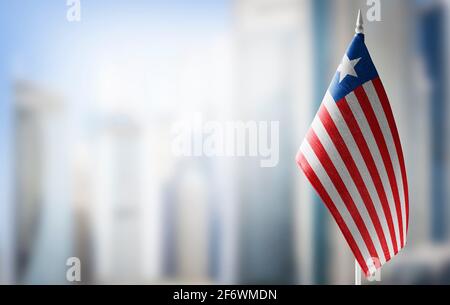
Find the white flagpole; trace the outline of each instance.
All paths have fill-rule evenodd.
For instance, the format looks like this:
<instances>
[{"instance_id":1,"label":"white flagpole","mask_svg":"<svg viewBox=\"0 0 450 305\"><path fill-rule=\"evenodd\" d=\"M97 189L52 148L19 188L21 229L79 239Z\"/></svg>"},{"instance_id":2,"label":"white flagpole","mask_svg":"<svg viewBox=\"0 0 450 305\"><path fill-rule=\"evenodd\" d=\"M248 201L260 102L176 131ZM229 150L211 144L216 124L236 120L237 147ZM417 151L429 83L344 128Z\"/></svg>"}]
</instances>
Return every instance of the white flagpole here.
<instances>
[{"instance_id":1,"label":"white flagpole","mask_svg":"<svg viewBox=\"0 0 450 305\"><path fill-rule=\"evenodd\" d=\"M355 33L358 34L364 34L363 19L361 14L361 10L359 10L356 24ZM355 285L361 285L361 269L357 260L355 258Z\"/></svg>"},{"instance_id":2,"label":"white flagpole","mask_svg":"<svg viewBox=\"0 0 450 305\"><path fill-rule=\"evenodd\" d=\"M356 259L355 260L355 285L359 286L360 284L361 286L361 269Z\"/></svg>"},{"instance_id":3,"label":"white flagpole","mask_svg":"<svg viewBox=\"0 0 450 305\"><path fill-rule=\"evenodd\" d=\"M356 24L355 33L357 34L362 33L360 34L364 34L363 19L361 12L361 10L359 10Z\"/></svg>"}]
</instances>

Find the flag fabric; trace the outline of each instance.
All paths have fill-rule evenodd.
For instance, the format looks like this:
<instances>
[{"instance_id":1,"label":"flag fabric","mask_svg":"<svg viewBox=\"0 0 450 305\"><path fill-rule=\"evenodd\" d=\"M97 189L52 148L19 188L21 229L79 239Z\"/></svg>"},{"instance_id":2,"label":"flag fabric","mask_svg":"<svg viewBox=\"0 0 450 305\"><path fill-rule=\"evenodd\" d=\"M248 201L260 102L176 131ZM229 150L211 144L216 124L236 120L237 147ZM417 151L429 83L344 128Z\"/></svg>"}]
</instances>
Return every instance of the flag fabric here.
<instances>
[{"instance_id":1,"label":"flag fabric","mask_svg":"<svg viewBox=\"0 0 450 305\"><path fill-rule=\"evenodd\" d=\"M408 229L409 213L408 189L405 165L400 139L388 97L364 41L364 34L360 33L355 36L341 62L329 88L297 155L296 161L316 191L331 213L366 276L371 275L394 256L405 246Z\"/></svg>"}]
</instances>

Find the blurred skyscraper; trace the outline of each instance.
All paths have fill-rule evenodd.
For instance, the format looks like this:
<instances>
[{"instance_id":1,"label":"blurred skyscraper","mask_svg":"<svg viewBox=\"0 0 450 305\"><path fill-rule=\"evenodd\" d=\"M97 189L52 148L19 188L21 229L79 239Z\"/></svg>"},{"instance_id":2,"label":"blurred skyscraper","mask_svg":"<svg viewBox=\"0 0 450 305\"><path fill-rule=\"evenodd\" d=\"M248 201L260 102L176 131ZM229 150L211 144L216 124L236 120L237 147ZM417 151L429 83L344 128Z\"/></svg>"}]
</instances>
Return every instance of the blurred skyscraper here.
<instances>
[{"instance_id":1,"label":"blurred skyscraper","mask_svg":"<svg viewBox=\"0 0 450 305\"><path fill-rule=\"evenodd\" d=\"M140 245L139 241L140 235L140 204L142 200L141 192L142 182L140 178L139 154L141 131L138 124L127 116L114 115L102 121L97 142L94 177L95 189L95 210L93 222L93 227L95 231L95 265L97 269L97 279L101 282L113 279L119 283L136 282L140 280Z\"/></svg>"},{"instance_id":2,"label":"blurred skyscraper","mask_svg":"<svg viewBox=\"0 0 450 305\"><path fill-rule=\"evenodd\" d=\"M21 81L15 84L15 127L14 131L15 197L11 203L14 207L14 216L15 250L15 277L17 281L28 283L47 283L60 282L65 279L66 260L71 250L71 225L69 196L69 152L68 147L64 142L64 104L60 97L29 82Z\"/></svg>"},{"instance_id":3,"label":"blurred skyscraper","mask_svg":"<svg viewBox=\"0 0 450 305\"><path fill-rule=\"evenodd\" d=\"M419 47L418 53L423 57L424 72L432 86L429 90L428 102L430 103L430 120L431 124L430 137L431 166L430 167L431 199L432 209L431 218L432 216L431 228L432 240L438 242L448 241L450 230L446 221L450 214L449 203L446 197L446 192L447 182L449 178L448 156L447 143L449 138L447 121L448 95L448 68L446 55L449 54L448 45L448 29L446 23L446 15L448 19L448 12L443 2L429 1L426 4L418 5L417 40Z\"/></svg>"},{"instance_id":4,"label":"blurred skyscraper","mask_svg":"<svg viewBox=\"0 0 450 305\"><path fill-rule=\"evenodd\" d=\"M297 174L294 159L298 143L292 135L298 135L296 131L305 128L302 119L308 122L310 97L308 74L311 70L308 62L303 59L310 55L308 43L310 36L306 29L310 28L308 23L309 1L273 0L256 1L252 0L235 1L234 11L235 19L236 67L236 97L235 102L236 118L246 121L280 121L280 140L280 162L275 168L260 168L258 163L246 159L237 161L240 165L236 176L240 203L240 281L244 283L293 283L296 279L294 225L296 219L294 215L295 208L294 201L299 185L295 183Z\"/></svg>"}]
</instances>

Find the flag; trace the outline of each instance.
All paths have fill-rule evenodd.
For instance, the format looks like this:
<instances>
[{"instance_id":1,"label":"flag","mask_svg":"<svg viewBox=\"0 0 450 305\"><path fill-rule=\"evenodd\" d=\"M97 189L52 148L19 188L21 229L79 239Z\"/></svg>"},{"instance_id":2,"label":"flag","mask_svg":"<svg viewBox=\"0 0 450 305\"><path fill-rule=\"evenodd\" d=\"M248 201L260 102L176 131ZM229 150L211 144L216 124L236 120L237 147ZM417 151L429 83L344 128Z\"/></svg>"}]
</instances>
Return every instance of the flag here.
<instances>
[{"instance_id":1,"label":"flag","mask_svg":"<svg viewBox=\"0 0 450 305\"><path fill-rule=\"evenodd\" d=\"M391 107L382 82L369 54L362 31L357 31L337 71L296 157L296 161L332 215L366 276L373 275L375 271L392 258L405 246L408 229L409 213L408 189L405 165L401 143Z\"/></svg>"}]
</instances>

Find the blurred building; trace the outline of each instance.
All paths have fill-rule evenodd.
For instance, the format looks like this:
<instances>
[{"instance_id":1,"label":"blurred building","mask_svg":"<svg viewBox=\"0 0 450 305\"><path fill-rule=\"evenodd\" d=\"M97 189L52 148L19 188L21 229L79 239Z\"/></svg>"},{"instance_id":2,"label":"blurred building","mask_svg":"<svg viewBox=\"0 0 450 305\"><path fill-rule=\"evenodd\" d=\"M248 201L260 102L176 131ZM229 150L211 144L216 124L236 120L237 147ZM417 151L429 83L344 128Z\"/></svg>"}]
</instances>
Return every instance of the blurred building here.
<instances>
[{"instance_id":1,"label":"blurred building","mask_svg":"<svg viewBox=\"0 0 450 305\"><path fill-rule=\"evenodd\" d=\"M81 280L79 284L92 284L93 282L95 269L94 264L93 226L92 224L93 212L92 208L93 202L93 190L92 163L92 159L87 148L81 144L78 146L74 146L73 162L71 162L72 167L73 195L73 224L74 228L73 235L73 242L74 244L73 255L79 259L81 263Z\"/></svg>"},{"instance_id":2,"label":"blurred building","mask_svg":"<svg viewBox=\"0 0 450 305\"><path fill-rule=\"evenodd\" d=\"M236 119L247 121L280 121L280 162L275 168L260 168L258 162L245 159L239 160L239 170L236 174L240 206L240 250L239 275L241 283L293 283L296 279L296 270L308 272L300 268L296 269L294 252L296 253L294 225L296 220L293 216L296 208L293 204L300 184L296 183L297 169L294 161L300 137L296 130L306 130L306 121L313 115L310 107L311 95L309 88L311 67L305 59L311 55L309 25L310 2L286 0L280 1L241 0L234 3L235 24L234 29L236 49L236 86L234 107ZM306 240L297 254L310 252L301 248L310 246ZM308 270L308 262L302 265Z\"/></svg>"},{"instance_id":3,"label":"blurred building","mask_svg":"<svg viewBox=\"0 0 450 305\"><path fill-rule=\"evenodd\" d=\"M66 259L70 256L72 242L71 233L69 170L68 166L69 154L68 146L65 144L64 105L60 97L30 82L20 81L15 84L14 135L14 160L15 168L14 183L15 197L11 203L14 207L14 216L15 264L15 280L21 282L43 284L48 283L61 282L65 280Z\"/></svg>"},{"instance_id":4,"label":"blurred building","mask_svg":"<svg viewBox=\"0 0 450 305\"><path fill-rule=\"evenodd\" d=\"M14 167L12 163L13 149L12 145L13 141L12 129L13 115L13 107L14 103L10 97L11 93L4 93L3 96L9 96L0 105L0 155L1 162L0 165L0 225L0 284L8 284L14 282L14 277L15 263L14 259L15 255L15 242L13 233L14 220L12 216L14 213L14 207L12 203L13 193L13 178Z\"/></svg>"},{"instance_id":5,"label":"blurred building","mask_svg":"<svg viewBox=\"0 0 450 305\"><path fill-rule=\"evenodd\" d=\"M423 73L431 85L428 89L427 100L429 104L430 135L429 139L431 159L430 166L430 189L432 210L431 215L431 237L433 241L438 242L448 241L450 230L447 223L450 211L446 188L449 177L448 166L448 148L447 143L449 138L447 121L448 121L448 81L448 67L447 63L448 47L449 34L448 27L448 10L444 2L430 1L425 1L425 3L417 6L417 29L416 40L419 47L418 54L422 57ZM434 39L429 33L433 33Z\"/></svg>"},{"instance_id":6,"label":"blurred building","mask_svg":"<svg viewBox=\"0 0 450 305\"><path fill-rule=\"evenodd\" d=\"M100 120L100 124L96 139L93 176L94 188L93 194L94 201L92 225L94 232L95 257L94 264L96 271L96 280L100 282L115 282L119 283L138 282L142 277L140 271L141 256L140 229L141 220L140 215L140 207L142 199L142 184L139 153L142 140L142 132L138 123L128 116L124 115L110 115Z\"/></svg>"},{"instance_id":7,"label":"blurred building","mask_svg":"<svg viewBox=\"0 0 450 305\"><path fill-rule=\"evenodd\" d=\"M213 212L211 191L209 184L207 162L200 162L191 160L190 165L182 162L177 169L176 174L170 182L167 189L168 193L164 202L165 216L165 230L167 230L165 251L166 275L175 281L197 283L206 283L211 281L212 275L210 272L210 263L212 259L211 250L212 223L210 220Z\"/></svg>"}]
</instances>

